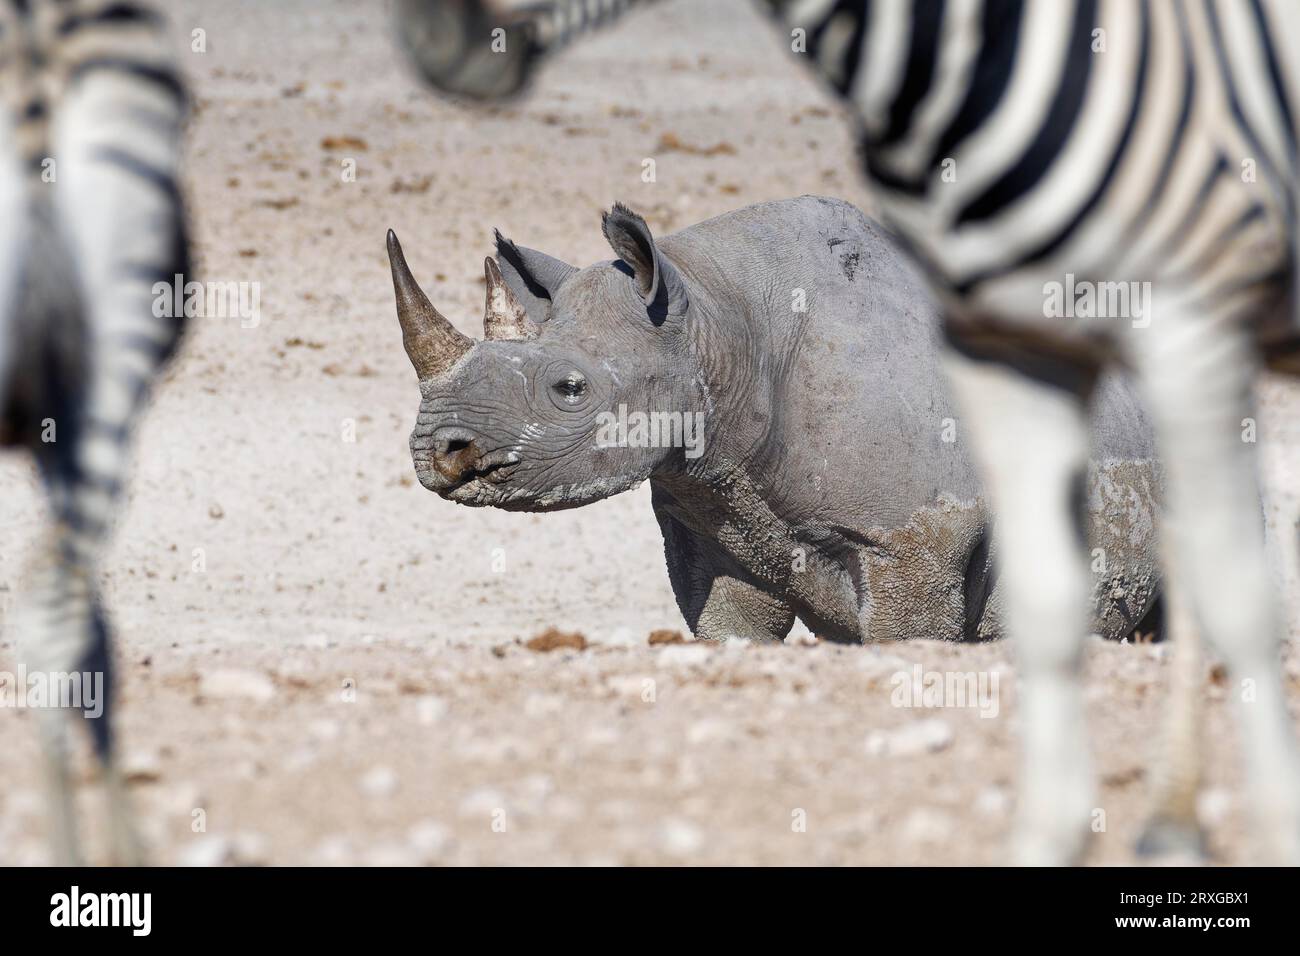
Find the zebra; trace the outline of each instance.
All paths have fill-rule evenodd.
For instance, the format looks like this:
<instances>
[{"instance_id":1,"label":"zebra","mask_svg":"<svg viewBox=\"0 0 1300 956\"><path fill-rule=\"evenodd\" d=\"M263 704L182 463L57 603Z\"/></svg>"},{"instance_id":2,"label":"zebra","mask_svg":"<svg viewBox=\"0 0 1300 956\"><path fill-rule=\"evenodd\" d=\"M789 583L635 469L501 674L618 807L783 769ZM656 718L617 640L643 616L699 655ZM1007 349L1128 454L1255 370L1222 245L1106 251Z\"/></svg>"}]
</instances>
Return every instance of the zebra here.
<instances>
[{"instance_id":1,"label":"zebra","mask_svg":"<svg viewBox=\"0 0 1300 956\"><path fill-rule=\"evenodd\" d=\"M51 797L53 857L62 865L80 862L68 746L73 726L83 721L106 783L114 862L137 864L143 857L118 763L113 724L114 689L109 625L97 587L101 554L127 478L129 437L155 376L177 347L183 317L156 305L155 284L189 272L185 217L176 176L187 94L170 53L166 24L156 10L141 3L104 0L0 0L0 334L0 445L25 450L34 456L48 500L49 518L24 572L17 606L8 621L29 672L54 683L70 675L81 678L101 701L93 711L46 703L37 716Z\"/></svg>"},{"instance_id":2,"label":"zebra","mask_svg":"<svg viewBox=\"0 0 1300 956\"><path fill-rule=\"evenodd\" d=\"M850 108L865 170L885 220L926 271L946 316L945 366L995 512L1008 627L1021 665L1022 780L1012 848L1019 863L1054 864L1080 861L1095 815L1080 677L1090 566L1079 544L1079 489L1087 454L1084 407L1101 367L1128 366L1146 391L1166 472L1165 571L1174 637L1180 645L1166 733L1173 763L1158 771L1157 805L1140 846L1199 845L1193 806L1198 757L1188 751L1200 688L1196 645L1203 636L1239 683L1238 717L1259 860L1300 863L1300 759L1289 723L1279 660L1282 623L1267 564L1255 463L1241 430L1250 418L1249 389L1261 364L1294 375L1300 368L1295 305L1298 191L1296 110L1300 107L1300 10L1283 0L1060 0L761 0L787 41ZM550 54L637 5L636 0L563 0L500 13L475 1L398 0L398 30L427 82L465 100L516 94ZM1142 313L1078 315L1060 293L1079 285L1148 294Z\"/></svg>"}]
</instances>

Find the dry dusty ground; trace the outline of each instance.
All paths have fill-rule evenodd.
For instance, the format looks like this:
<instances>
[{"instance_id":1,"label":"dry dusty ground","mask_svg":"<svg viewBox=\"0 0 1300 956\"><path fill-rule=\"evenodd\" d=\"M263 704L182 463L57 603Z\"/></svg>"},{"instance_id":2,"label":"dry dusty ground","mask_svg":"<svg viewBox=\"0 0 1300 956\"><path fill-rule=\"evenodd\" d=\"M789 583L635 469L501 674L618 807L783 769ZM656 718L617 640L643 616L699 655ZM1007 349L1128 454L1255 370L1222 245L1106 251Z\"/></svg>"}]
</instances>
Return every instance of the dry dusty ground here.
<instances>
[{"instance_id":1,"label":"dry dusty ground","mask_svg":"<svg viewBox=\"0 0 1300 956\"><path fill-rule=\"evenodd\" d=\"M141 433L138 478L105 575L125 683L121 734L155 861L281 863L989 863L999 861L1015 781L1015 676L1010 647L921 644L884 648L647 646L653 628L680 628L645 488L589 508L543 517L468 510L434 498L414 482L405 444L418 397L396 328L382 236L393 225L433 299L467 331L477 331L491 226L580 265L610 256L598 231L600 210L619 198L638 208L661 233L751 202L814 191L871 205L848 160L850 141L836 113L744 3L668 4L569 56L525 104L485 114L463 112L430 98L404 73L379 2L176 2L177 42L196 90L186 178L204 277L260 282L262 319L255 329L228 318L198 320ZM1166 666L1159 648L1095 645L1090 649L1090 707L1107 829L1096 841L1096 862L1129 862ZM32 713L0 714L0 863L43 863L45 827ZM1209 684L1212 764L1204 807L1221 861L1246 862L1235 742L1219 685ZM999 715L892 707L892 674L910 667L998 675ZM0 464L0 598L11 598L41 511L30 467L12 457ZM1283 492L1269 511L1273 527L1291 528L1300 459L1295 395L1267 386L1261 432L1270 483ZM536 653L519 643L551 625L582 630L589 649ZM189 51L193 28L206 29L207 53ZM657 183L640 181L644 157L657 159ZM0 641L0 669L14 668L15 648ZM1300 702L1297 655L1290 651L1290 686ZM344 159L357 161L356 182L340 178ZM85 779L86 805L99 805L93 779Z\"/></svg>"}]
</instances>

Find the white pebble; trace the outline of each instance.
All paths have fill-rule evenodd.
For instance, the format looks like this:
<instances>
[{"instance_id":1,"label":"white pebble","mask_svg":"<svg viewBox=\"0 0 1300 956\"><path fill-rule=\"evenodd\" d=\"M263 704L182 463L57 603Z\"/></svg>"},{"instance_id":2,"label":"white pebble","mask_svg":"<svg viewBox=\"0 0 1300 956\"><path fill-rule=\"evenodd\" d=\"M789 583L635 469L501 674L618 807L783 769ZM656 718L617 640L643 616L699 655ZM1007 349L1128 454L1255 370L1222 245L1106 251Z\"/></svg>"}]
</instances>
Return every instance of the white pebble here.
<instances>
[{"instance_id":1,"label":"white pebble","mask_svg":"<svg viewBox=\"0 0 1300 956\"><path fill-rule=\"evenodd\" d=\"M902 824L901 833L904 840L913 843L943 843L949 841L954 829L953 819L948 814L929 808L918 808L910 813Z\"/></svg>"},{"instance_id":2,"label":"white pebble","mask_svg":"<svg viewBox=\"0 0 1300 956\"><path fill-rule=\"evenodd\" d=\"M381 842L367 848L363 854L363 861L365 865L379 867L410 867L419 866L421 862L417 853L411 848L397 842Z\"/></svg>"},{"instance_id":3,"label":"white pebble","mask_svg":"<svg viewBox=\"0 0 1300 956\"><path fill-rule=\"evenodd\" d=\"M875 756L910 756L927 752L934 753L945 749L953 743L954 733L948 722L938 718L925 718L907 724L893 731L874 731L868 735L866 747L868 754Z\"/></svg>"},{"instance_id":4,"label":"white pebble","mask_svg":"<svg viewBox=\"0 0 1300 956\"><path fill-rule=\"evenodd\" d=\"M307 730L310 736L320 741L331 741L339 737L341 730L341 726L338 721L327 719L319 719L311 722L307 725Z\"/></svg>"},{"instance_id":5,"label":"white pebble","mask_svg":"<svg viewBox=\"0 0 1300 956\"><path fill-rule=\"evenodd\" d=\"M1234 799L1231 793L1223 788L1212 788L1204 791L1197 796L1197 816L1204 825L1214 827L1223 823L1234 806Z\"/></svg>"},{"instance_id":6,"label":"white pebble","mask_svg":"<svg viewBox=\"0 0 1300 956\"><path fill-rule=\"evenodd\" d=\"M314 865L323 866L347 866L353 864L354 858L350 843L346 837L337 835L324 838L308 855Z\"/></svg>"},{"instance_id":7,"label":"white pebble","mask_svg":"<svg viewBox=\"0 0 1300 956\"><path fill-rule=\"evenodd\" d=\"M129 751L122 762L120 767L123 778L130 783L150 783L158 781L162 775L162 767L160 755L154 750L138 750Z\"/></svg>"},{"instance_id":8,"label":"white pebble","mask_svg":"<svg viewBox=\"0 0 1300 956\"><path fill-rule=\"evenodd\" d=\"M710 647L702 643L684 643L664 646L659 652L657 658L657 663L660 668L697 666L706 662L710 658L712 651Z\"/></svg>"},{"instance_id":9,"label":"white pebble","mask_svg":"<svg viewBox=\"0 0 1300 956\"><path fill-rule=\"evenodd\" d=\"M1012 804L1012 798L1006 790L1000 787L986 787L980 791L976 798L974 805L975 810L983 816L995 818L1003 818L1010 812Z\"/></svg>"},{"instance_id":10,"label":"white pebble","mask_svg":"<svg viewBox=\"0 0 1300 956\"><path fill-rule=\"evenodd\" d=\"M382 798L391 796L397 790L399 781L396 772L385 766L377 766L366 772L360 780L360 788L365 795L374 798Z\"/></svg>"},{"instance_id":11,"label":"white pebble","mask_svg":"<svg viewBox=\"0 0 1300 956\"><path fill-rule=\"evenodd\" d=\"M659 841L661 849L666 853L675 857L685 857L695 854L702 847L704 840L703 834L698 827L688 821L678 818L670 818L661 825L659 832Z\"/></svg>"},{"instance_id":12,"label":"white pebble","mask_svg":"<svg viewBox=\"0 0 1300 956\"><path fill-rule=\"evenodd\" d=\"M732 725L724 720L716 718L705 718L694 722L688 728L686 736L688 743L694 745L706 744L727 741L734 736Z\"/></svg>"},{"instance_id":13,"label":"white pebble","mask_svg":"<svg viewBox=\"0 0 1300 956\"><path fill-rule=\"evenodd\" d=\"M446 700L435 695L423 695L416 702L416 708L417 720L421 725L430 726L439 722L449 712L449 705Z\"/></svg>"},{"instance_id":14,"label":"white pebble","mask_svg":"<svg viewBox=\"0 0 1300 956\"><path fill-rule=\"evenodd\" d=\"M500 791L489 788L478 788L467 794L462 800L459 806L459 812L465 816L481 816L486 817L505 807L505 796Z\"/></svg>"},{"instance_id":15,"label":"white pebble","mask_svg":"<svg viewBox=\"0 0 1300 956\"><path fill-rule=\"evenodd\" d=\"M408 841L422 862L427 864L437 861L450 843L450 837L447 829L434 820L424 820L415 824L408 832Z\"/></svg>"},{"instance_id":16,"label":"white pebble","mask_svg":"<svg viewBox=\"0 0 1300 956\"><path fill-rule=\"evenodd\" d=\"M202 697L221 700L235 700L239 699L263 701L271 698L274 694L274 685L268 677L262 673L246 670L220 669L202 673L199 683L199 692Z\"/></svg>"},{"instance_id":17,"label":"white pebble","mask_svg":"<svg viewBox=\"0 0 1300 956\"><path fill-rule=\"evenodd\" d=\"M211 867L222 866L229 862L232 854L232 843L229 838L217 835L205 835L182 847L177 858L177 865L187 867Z\"/></svg>"}]
</instances>

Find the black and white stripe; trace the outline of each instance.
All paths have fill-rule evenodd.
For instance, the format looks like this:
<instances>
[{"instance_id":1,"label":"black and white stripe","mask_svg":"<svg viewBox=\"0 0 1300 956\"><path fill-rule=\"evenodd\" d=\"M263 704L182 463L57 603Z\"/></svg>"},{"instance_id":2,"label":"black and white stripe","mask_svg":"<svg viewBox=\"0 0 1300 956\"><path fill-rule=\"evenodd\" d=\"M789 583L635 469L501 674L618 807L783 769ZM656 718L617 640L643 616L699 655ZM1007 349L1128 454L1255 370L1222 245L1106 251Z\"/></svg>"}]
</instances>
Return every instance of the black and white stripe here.
<instances>
[{"instance_id":1,"label":"black and white stripe","mask_svg":"<svg viewBox=\"0 0 1300 956\"><path fill-rule=\"evenodd\" d=\"M148 4L107 0L0 0L0 206L0 247L9 252L0 268L0 443L27 449L37 459L53 519L27 571L13 623L30 670L51 673L98 671L110 686L109 628L96 595L99 558L127 481L130 435L154 378L177 345L182 319L155 315L153 286L188 271L188 251L177 171L186 98L160 14ZM41 722L55 790L57 852L67 860L77 855L64 750L68 721L61 711L46 711ZM106 766L110 789L114 787L111 688L102 718L88 722L96 753ZM114 798L114 843L121 860L134 856L121 793Z\"/></svg>"},{"instance_id":2,"label":"black and white stripe","mask_svg":"<svg viewBox=\"0 0 1300 956\"><path fill-rule=\"evenodd\" d=\"M1255 686L1256 699L1239 710L1262 858L1300 862L1300 771L1276 655L1281 625L1269 583L1253 458L1241 437L1253 373L1260 356L1279 369L1300 373L1296 286L1300 249L1296 120L1300 109L1300 6L1285 0L762 0L789 40L855 113L866 171L887 221L926 269L943 304L950 345L946 365L968 422L996 517L1008 628L1019 645L1025 684L1024 862L1066 861L1081 851L1088 788L1078 680L1082 596L1089 585L1066 504L1088 461L1083 406L1101 365L1118 360L1134 369L1147 394L1167 473L1166 568L1174 598L1239 678ZM499 20L529 43L514 88L546 55L631 5L615 0L558 0ZM1046 308L1047 290L1066 280L1093 284L1150 283L1149 327L1120 316L1065 318ZM451 8L480 28L459 34L466 49L482 47L495 16L476 3L406 0L404 27ZM434 86L487 97L492 84L455 68L472 55L444 55L442 74L423 69ZM1193 800L1185 792L1164 799L1184 819Z\"/></svg>"},{"instance_id":3,"label":"black and white stripe","mask_svg":"<svg viewBox=\"0 0 1300 956\"><path fill-rule=\"evenodd\" d=\"M1144 3L1105 0L1045 4L1010 0L920 0L912 5L886 2L771 4L789 29L809 23L816 38L838 17L854 39L846 52L810 43L811 57L851 102L862 121L867 174L878 189L886 216L925 262L956 315L996 314L1014 322L1041 315L1042 284L1072 272L1077 278L1147 280L1184 298L1184 307L1257 311L1278 306L1290 280L1289 241L1295 222L1294 88L1280 45L1294 37L1296 13L1264 2ZM1258 183L1242 184L1243 161L1254 162ZM944 181L945 161L955 168L955 179Z\"/></svg>"},{"instance_id":4,"label":"black and white stripe","mask_svg":"<svg viewBox=\"0 0 1300 956\"><path fill-rule=\"evenodd\" d=\"M1031 315L1041 311L1042 284L1067 272L1084 277L1132 278L1164 283L1201 307L1259 310L1276 304L1292 271L1287 251L1296 216L1296 113L1300 105L1300 13L1279 0L1061 0L760 0L787 32L800 31L808 60L858 117L866 175L878 189L884 215L926 265L956 313ZM462 37L461 57L444 56L445 72L429 81L466 95L491 95L487 79L455 72L477 46L487 47L494 22L529 45L528 67L648 0L555 0L493 15L477 4L407 0L403 29L453 14L476 28ZM1242 189L1242 161L1255 162L1258 188Z\"/></svg>"}]
</instances>

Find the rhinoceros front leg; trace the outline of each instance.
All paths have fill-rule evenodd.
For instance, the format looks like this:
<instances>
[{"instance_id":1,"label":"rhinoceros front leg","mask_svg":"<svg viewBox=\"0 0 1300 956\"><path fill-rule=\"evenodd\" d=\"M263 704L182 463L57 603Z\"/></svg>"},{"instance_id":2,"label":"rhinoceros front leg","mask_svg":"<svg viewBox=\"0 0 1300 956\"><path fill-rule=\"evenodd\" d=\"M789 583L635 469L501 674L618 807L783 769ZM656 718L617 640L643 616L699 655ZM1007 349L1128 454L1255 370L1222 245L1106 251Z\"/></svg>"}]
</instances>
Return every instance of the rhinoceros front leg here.
<instances>
[{"instance_id":1,"label":"rhinoceros front leg","mask_svg":"<svg viewBox=\"0 0 1300 956\"><path fill-rule=\"evenodd\" d=\"M736 638L770 642L783 640L793 626L795 612L787 602L765 590L747 576L717 544L694 532L665 512L657 501L654 511L664 538L666 560L670 579L679 608L695 636L703 640L722 640Z\"/></svg>"}]
</instances>

